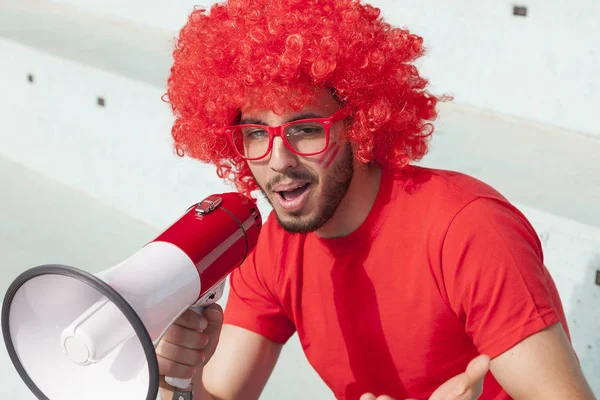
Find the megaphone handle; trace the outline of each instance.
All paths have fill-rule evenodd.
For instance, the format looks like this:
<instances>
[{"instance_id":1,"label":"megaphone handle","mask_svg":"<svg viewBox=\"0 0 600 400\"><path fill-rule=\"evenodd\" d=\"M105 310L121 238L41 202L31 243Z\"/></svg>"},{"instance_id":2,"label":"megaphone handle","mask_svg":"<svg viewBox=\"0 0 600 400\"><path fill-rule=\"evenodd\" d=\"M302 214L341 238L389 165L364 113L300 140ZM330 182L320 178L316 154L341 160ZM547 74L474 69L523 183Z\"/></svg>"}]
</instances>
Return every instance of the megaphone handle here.
<instances>
[{"instance_id":1,"label":"megaphone handle","mask_svg":"<svg viewBox=\"0 0 600 400\"><path fill-rule=\"evenodd\" d=\"M165 376L165 381L170 385L177 388L186 389L190 388L192 382L192 378L180 378ZM189 308L199 314L203 314L204 306L193 306Z\"/></svg>"}]
</instances>

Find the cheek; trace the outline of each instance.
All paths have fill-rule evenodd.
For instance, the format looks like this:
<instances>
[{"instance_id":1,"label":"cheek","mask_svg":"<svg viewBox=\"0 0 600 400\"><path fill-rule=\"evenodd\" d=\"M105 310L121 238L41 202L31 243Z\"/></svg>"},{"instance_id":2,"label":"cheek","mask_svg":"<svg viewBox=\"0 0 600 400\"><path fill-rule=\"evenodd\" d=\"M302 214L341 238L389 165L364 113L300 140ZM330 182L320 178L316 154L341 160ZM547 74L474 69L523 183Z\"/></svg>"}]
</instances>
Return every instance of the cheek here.
<instances>
[{"instance_id":1,"label":"cheek","mask_svg":"<svg viewBox=\"0 0 600 400\"><path fill-rule=\"evenodd\" d=\"M334 142L329 145L327 150L323 153L319 155L315 162L316 166L324 170L328 169L330 167L336 156L339 152L341 147L339 143Z\"/></svg>"},{"instance_id":2,"label":"cheek","mask_svg":"<svg viewBox=\"0 0 600 400\"><path fill-rule=\"evenodd\" d=\"M256 164L248 161L248 165L253 176L259 186L264 187L265 181L265 176L267 168L263 165Z\"/></svg>"}]
</instances>

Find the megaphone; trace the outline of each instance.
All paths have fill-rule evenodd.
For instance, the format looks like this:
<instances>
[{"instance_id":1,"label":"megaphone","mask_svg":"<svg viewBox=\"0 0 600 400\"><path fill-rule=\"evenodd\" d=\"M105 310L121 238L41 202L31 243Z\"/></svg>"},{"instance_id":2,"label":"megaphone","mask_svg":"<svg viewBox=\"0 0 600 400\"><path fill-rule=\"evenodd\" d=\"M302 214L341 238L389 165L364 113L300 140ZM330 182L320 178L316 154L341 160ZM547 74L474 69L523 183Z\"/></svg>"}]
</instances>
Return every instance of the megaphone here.
<instances>
[{"instance_id":1,"label":"megaphone","mask_svg":"<svg viewBox=\"0 0 600 400\"><path fill-rule=\"evenodd\" d=\"M256 244L262 224L260 213L254 201L239 193L225 193L210 196L189 208L175 223L124 261L95 275L66 265L42 265L23 272L10 284L4 299L1 318L4 341L13 364L22 379L38 399L62 400L79 399L112 399L155 400L158 393L159 375L155 347L169 326L187 309L206 306L218 300L222 294L226 278L246 257ZM171 379L175 384L185 388L189 383Z\"/></svg>"}]
</instances>

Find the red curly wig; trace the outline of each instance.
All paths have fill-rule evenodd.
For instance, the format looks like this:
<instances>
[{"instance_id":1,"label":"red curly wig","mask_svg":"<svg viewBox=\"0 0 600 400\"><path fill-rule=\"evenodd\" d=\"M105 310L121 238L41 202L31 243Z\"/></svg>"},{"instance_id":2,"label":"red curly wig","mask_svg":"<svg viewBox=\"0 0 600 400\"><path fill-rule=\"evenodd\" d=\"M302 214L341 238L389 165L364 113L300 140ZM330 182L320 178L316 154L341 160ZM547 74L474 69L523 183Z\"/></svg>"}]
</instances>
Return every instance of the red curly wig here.
<instances>
[{"instance_id":1,"label":"red curly wig","mask_svg":"<svg viewBox=\"0 0 600 400\"><path fill-rule=\"evenodd\" d=\"M440 99L425 90L428 83L411 63L424 54L423 39L405 29L395 28L384 22L378 9L355 0L230 0L225 4L215 4L207 14L205 10L194 10L176 40L167 95L175 116L172 134L177 155L188 156L216 165L218 176L233 181L239 191L248 195L258 187L246 162L235 153L222 133L227 125L236 119L242 106L248 104L280 113L287 107L298 109L313 96L313 88L325 88L332 91L338 100L355 110L346 135L356 146L355 157L362 162L374 162L383 166L401 169L411 161L420 159L428 150L428 139L434 130L431 121L436 118L436 104Z\"/></svg>"}]
</instances>

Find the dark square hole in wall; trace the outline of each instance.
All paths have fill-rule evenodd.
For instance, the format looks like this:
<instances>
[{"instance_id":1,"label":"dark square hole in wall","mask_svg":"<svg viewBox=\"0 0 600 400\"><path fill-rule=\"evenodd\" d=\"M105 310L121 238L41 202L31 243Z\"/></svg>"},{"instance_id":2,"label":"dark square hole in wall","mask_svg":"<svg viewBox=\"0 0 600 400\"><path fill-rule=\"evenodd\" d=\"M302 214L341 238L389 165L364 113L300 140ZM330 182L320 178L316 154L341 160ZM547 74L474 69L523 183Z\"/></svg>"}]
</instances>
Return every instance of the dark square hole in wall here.
<instances>
[{"instance_id":1,"label":"dark square hole in wall","mask_svg":"<svg viewBox=\"0 0 600 400\"><path fill-rule=\"evenodd\" d=\"M33 83L35 79L33 74L28 74L27 77L28 82Z\"/></svg>"},{"instance_id":2,"label":"dark square hole in wall","mask_svg":"<svg viewBox=\"0 0 600 400\"><path fill-rule=\"evenodd\" d=\"M600 270L597 270L596 273L596 279L595 283L600 286Z\"/></svg>"},{"instance_id":3,"label":"dark square hole in wall","mask_svg":"<svg viewBox=\"0 0 600 400\"><path fill-rule=\"evenodd\" d=\"M527 16L527 7L523 6L514 6L513 9L513 15L517 16L521 16L523 17Z\"/></svg>"},{"instance_id":4,"label":"dark square hole in wall","mask_svg":"<svg viewBox=\"0 0 600 400\"><path fill-rule=\"evenodd\" d=\"M102 97L97 97L97 104L102 107L106 106L105 105L105 99Z\"/></svg>"}]
</instances>

